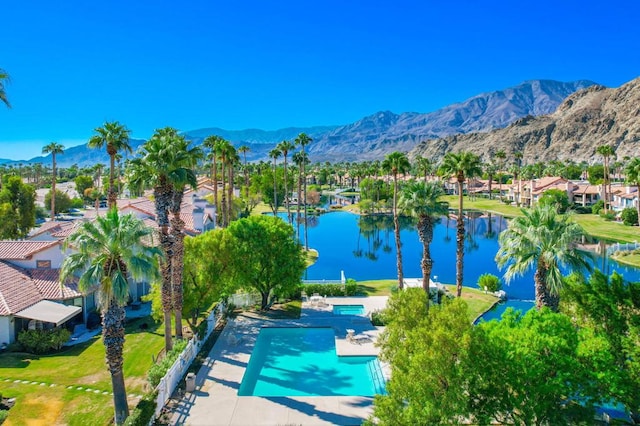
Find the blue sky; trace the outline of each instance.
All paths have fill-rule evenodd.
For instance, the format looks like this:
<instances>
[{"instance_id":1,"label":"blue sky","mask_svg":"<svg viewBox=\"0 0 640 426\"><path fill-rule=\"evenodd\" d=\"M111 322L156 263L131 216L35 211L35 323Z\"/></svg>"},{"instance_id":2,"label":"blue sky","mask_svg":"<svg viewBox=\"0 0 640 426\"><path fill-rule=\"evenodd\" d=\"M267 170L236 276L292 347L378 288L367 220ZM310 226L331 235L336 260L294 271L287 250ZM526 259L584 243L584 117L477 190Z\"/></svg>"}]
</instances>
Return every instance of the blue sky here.
<instances>
[{"instance_id":1,"label":"blue sky","mask_svg":"<svg viewBox=\"0 0 640 426\"><path fill-rule=\"evenodd\" d=\"M10 111L0 104L0 158L27 159L39 154L43 145L53 140L68 146L84 143L105 120L119 120L131 129L133 137L148 138L157 127L173 126L183 131L212 126L233 130L249 128L275 129L292 126L346 124L381 110L428 112L486 91L503 89L529 79L545 78L564 81L589 79L614 88L640 75L640 25L640 1L426 1L263 0L243 1L85 1L4 0L2 7L0 64L13 78L6 90L13 107Z\"/></svg>"}]
</instances>

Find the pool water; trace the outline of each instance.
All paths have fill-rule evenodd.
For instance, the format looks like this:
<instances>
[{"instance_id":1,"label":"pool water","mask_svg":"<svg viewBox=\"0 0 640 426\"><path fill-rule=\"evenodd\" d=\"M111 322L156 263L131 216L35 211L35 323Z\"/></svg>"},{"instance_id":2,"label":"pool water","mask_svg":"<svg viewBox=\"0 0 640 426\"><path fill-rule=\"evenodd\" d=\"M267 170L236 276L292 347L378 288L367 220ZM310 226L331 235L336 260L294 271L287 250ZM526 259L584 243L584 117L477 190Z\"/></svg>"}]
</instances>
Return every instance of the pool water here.
<instances>
[{"instance_id":1,"label":"pool water","mask_svg":"<svg viewBox=\"0 0 640 426\"><path fill-rule=\"evenodd\" d=\"M364 315L365 311L363 305L333 305L333 315Z\"/></svg>"},{"instance_id":2,"label":"pool water","mask_svg":"<svg viewBox=\"0 0 640 426\"><path fill-rule=\"evenodd\" d=\"M352 356L340 357L336 355L334 330L330 328L263 328L258 337L238 392L238 396L259 396L270 397L293 396L373 396L384 392L384 380L377 358L370 356Z\"/></svg>"}]
</instances>

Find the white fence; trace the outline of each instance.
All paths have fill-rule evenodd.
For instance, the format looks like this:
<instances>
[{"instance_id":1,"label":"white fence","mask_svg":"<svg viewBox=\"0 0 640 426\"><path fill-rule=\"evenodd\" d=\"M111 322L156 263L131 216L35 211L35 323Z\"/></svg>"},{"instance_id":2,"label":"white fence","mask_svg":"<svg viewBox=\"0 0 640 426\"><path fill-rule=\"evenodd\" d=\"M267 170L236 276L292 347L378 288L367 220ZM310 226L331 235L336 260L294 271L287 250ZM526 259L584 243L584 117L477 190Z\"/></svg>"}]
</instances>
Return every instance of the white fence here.
<instances>
[{"instance_id":1,"label":"white fence","mask_svg":"<svg viewBox=\"0 0 640 426\"><path fill-rule=\"evenodd\" d=\"M207 330L203 340L199 340L195 335L188 343L185 349L160 381L156 389L158 393L156 401L155 419L159 416L163 408L178 385L180 381L195 358L203 344L209 337L222 317L225 309L225 305L220 302L207 318Z\"/></svg>"},{"instance_id":2,"label":"white fence","mask_svg":"<svg viewBox=\"0 0 640 426\"><path fill-rule=\"evenodd\" d=\"M241 293L232 295L228 299L229 303L230 303L237 307L242 308L255 305L261 303L261 295L256 293Z\"/></svg>"},{"instance_id":3,"label":"white fence","mask_svg":"<svg viewBox=\"0 0 640 426\"><path fill-rule=\"evenodd\" d=\"M632 251L637 249L640 248L640 243L636 242L630 243L616 243L612 244L607 247L607 254L611 254L620 251Z\"/></svg>"}]
</instances>

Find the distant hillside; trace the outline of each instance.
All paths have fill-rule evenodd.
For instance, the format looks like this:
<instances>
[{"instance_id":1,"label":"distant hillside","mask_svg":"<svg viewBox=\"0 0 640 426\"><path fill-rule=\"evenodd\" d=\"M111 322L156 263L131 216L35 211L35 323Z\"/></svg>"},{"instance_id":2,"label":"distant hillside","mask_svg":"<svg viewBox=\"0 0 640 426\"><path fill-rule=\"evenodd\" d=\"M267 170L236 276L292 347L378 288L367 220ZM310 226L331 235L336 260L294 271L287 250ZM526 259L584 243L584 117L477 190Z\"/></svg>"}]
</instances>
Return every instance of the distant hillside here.
<instances>
[{"instance_id":1,"label":"distant hillside","mask_svg":"<svg viewBox=\"0 0 640 426\"><path fill-rule=\"evenodd\" d=\"M315 161L355 161L379 159L389 152L398 151L408 152L421 142L425 140L456 134L490 130L504 127L520 118L531 115L547 114L554 111L567 96L581 89L596 84L585 80L567 83L548 80L531 80L514 87L499 91L480 94L460 103L454 104L430 113L409 113L397 114L387 111L377 113L351 124L342 126L319 137L309 147L310 158Z\"/></svg>"},{"instance_id":2,"label":"distant hillside","mask_svg":"<svg viewBox=\"0 0 640 426\"><path fill-rule=\"evenodd\" d=\"M586 161L590 163L601 161L601 157L595 152L598 146L608 144L615 148L617 157L636 156L640 153L640 78L637 78L615 90L596 85L580 91L568 97L552 114L535 117L530 116L519 119L506 128L484 133L457 135L421 142L409 155L413 157L420 155L436 159L451 151L471 151L487 159L496 151L504 150L511 159L515 152L522 152L524 164L538 161L561 160Z\"/></svg>"}]
</instances>

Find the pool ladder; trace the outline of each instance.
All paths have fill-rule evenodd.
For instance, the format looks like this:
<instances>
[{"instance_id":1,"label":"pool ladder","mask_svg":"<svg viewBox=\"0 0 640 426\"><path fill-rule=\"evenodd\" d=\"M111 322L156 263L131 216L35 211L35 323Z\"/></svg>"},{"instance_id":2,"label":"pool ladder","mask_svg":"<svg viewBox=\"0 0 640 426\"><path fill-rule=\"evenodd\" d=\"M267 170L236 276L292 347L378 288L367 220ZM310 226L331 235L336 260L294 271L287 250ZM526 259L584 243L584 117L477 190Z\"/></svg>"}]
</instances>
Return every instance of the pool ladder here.
<instances>
[{"instance_id":1,"label":"pool ladder","mask_svg":"<svg viewBox=\"0 0 640 426\"><path fill-rule=\"evenodd\" d=\"M377 358L375 358L367 363L368 368L374 384L375 389L374 389L377 394L382 394L382 395L386 394L385 385L386 382L384 378Z\"/></svg>"}]
</instances>

